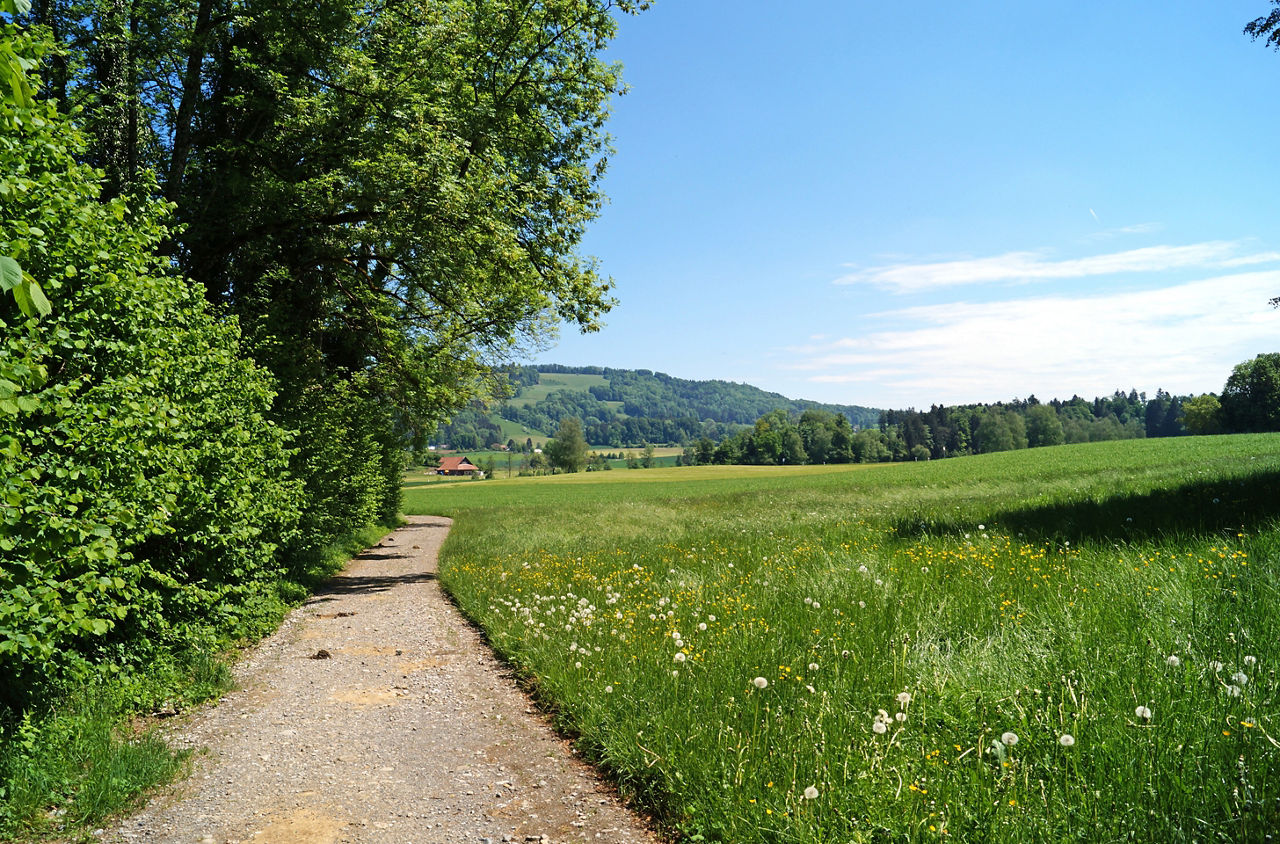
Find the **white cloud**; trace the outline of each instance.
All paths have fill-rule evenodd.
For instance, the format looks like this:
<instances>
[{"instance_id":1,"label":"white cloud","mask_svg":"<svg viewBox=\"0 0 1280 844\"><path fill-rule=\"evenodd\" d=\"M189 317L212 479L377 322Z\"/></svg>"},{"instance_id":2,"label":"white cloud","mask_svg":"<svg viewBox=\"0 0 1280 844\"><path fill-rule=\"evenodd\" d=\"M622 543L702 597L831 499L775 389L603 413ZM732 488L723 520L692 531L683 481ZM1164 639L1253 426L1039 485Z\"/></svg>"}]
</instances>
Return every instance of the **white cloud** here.
<instances>
[{"instance_id":1,"label":"white cloud","mask_svg":"<svg viewBox=\"0 0 1280 844\"><path fill-rule=\"evenodd\" d=\"M868 284L902 294L962 285L995 282L1023 282L1092 277L1123 273L1138 273L1190 268L1248 266L1280 260L1280 255L1270 252L1251 255L1239 255L1241 243L1229 241L1210 241L1186 246L1155 246L1076 259L1050 260L1037 252L1012 252L992 257L936 262L901 262L863 269L835 279L835 284Z\"/></svg>"},{"instance_id":2,"label":"white cloud","mask_svg":"<svg viewBox=\"0 0 1280 844\"><path fill-rule=\"evenodd\" d=\"M791 349L794 371L805 372L810 383L851 385L845 401L888 407L1003 400L1035 393L1042 398L1103 395L1117 389L1155 390L1158 386L1178 393L1220 390L1233 365L1258 353L1280 349L1280 313L1266 305L1269 298L1280 293L1280 270L1226 276L1152 290L1074 297L1055 295L981 303L960 302L902 309L872 316L888 327L874 333Z\"/></svg>"}]
</instances>

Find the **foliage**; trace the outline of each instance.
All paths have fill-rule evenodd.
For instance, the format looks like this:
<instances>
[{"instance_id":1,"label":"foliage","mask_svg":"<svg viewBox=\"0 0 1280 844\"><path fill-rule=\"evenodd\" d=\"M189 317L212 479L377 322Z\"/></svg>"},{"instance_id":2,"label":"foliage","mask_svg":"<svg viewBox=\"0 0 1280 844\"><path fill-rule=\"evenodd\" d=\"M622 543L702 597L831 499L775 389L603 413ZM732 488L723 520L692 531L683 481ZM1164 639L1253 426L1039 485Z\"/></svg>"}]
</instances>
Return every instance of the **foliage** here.
<instances>
[{"instance_id":1,"label":"foliage","mask_svg":"<svg viewBox=\"0 0 1280 844\"><path fill-rule=\"evenodd\" d=\"M614 16L646 5L622 0L571 0L550 4L331 0L304 5L278 0L242 4L205 0L179 7L89 1L39 4L38 17L58 31L69 61L51 69L50 93L88 104L89 157L105 169L110 191L156 193L175 203L178 227L167 243L183 271L205 284L207 298L239 319L253 358L275 375L279 389L271 418L298 433L299 457L291 467L308 489L300 549L319 547L373 511L394 511L399 450L420 445L437 421L498 388L490 367L526 343L537 342L562 320L590 332L611 305L610 284L578 250L583 233L603 202L600 184L610 146L603 126L611 97L622 91L618 68L599 57L616 28ZM334 475L347 458L357 461L351 478ZM159 174L159 185L146 184L148 168Z\"/></svg>"},{"instance_id":2,"label":"foliage","mask_svg":"<svg viewBox=\"0 0 1280 844\"><path fill-rule=\"evenodd\" d=\"M1263 432L1280 430L1280 353L1259 354L1253 359L1237 365L1227 380L1220 399L1222 422L1228 430L1238 432Z\"/></svg>"},{"instance_id":3,"label":"foliage","mask_svg":"<svg viewBox=\"0 0 1280 844\"><path fill-rule=\"evenodd\" d=\"M277 576L277 545L292 532L298 487L283 477L287 456L285 433L264 419L273 394L265 373L240 358L236 323L212 318L200 294L156 254L166 236L163 203L119 197L99 202L100 173L76 162L82 139L49 102L0 106L0 122L17 129L0 135L0 248L44 280L59 306L50 317L37 322L0 303L0 539L0 704L18 708L59 682L100 664L116 671L145 663L152 652L200 643L214 626L238 627ZM10 34L18 56L32 53L31 39Z\"/></svg>"},{"instance_id":4,"label":"foliage","mask_svg":"<svg viewBox=\"0 0 1280 844\"><path fill-rule=\"evenodd\" d=\"M563 472L574 473L580 472L586 467L588 447L579 420L573 417L567 417L561 420L554 439L545 444L544 452L552 467Z\"/></svg>"},{"instance_id":5,"label":"foliage","mask_svg":"<svg viewBox=\"0 0 1280 844\"><path fill-rule=\"evenodd\" d=\"M1183 403L1184 415L1184 424L1190 433L1198 435L1219 434L1222 430L1222 420L1221 405L1218 397L1212 394L1205 394L1197 397L1190 398Z\"/></svg>"},{"instance_id":6,"label":"foliage","mask_svg":"<svg viewBox=\"0 0 1280 844\"><path fill-rule=\"evenodd\" d=\"M1102 442L888 467L706 468L581 475L424 489L411 495L406 508L455 517L441 580L499 650L526 675L583 752L611 771L619 786L683 840L750 842L925 841L1261 840L1279 824L1280 755L1276 754L1280 622L1273 610L1280 588L1277 435Z\"/></svg>"}]
</instances>

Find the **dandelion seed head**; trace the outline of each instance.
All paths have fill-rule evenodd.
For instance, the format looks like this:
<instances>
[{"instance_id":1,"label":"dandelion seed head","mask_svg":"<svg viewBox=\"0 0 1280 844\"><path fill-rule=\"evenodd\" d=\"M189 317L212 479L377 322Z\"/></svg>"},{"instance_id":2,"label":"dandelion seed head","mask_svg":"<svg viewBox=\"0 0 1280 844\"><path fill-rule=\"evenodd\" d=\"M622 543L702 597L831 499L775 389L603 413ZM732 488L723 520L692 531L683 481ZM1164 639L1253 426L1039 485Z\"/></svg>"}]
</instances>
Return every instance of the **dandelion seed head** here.
<instances>
[{"instance_id":1,"label":"dandelion seed head","mask_svg":"<svg viewBox=\"0 0 1280 844\"><path fill-rule=\"evenodd\" d=\"M707 624L704 622L700 623L699 622L698 629L700 631L705 631L707 628Z\"/></svg>"},{"instance_id":2,"label":"dandelion seed head","mask_svg":"<svg viewBox=\"0 0 1280 844\"><path fill-rule=\"evenodd\" d=\"M1243 664L1247 667L1251 667L1257 664L1257 660L1256 656L1252 655L1246 655L1243 659Z\"/></svg>"},{"instance_id":3,"label":"dandelion seed head","mask_svg":"<svg viewBox=\"0 0 1280 844\"><path fill-rule=\"evenodd\" d=\"M872 729L875 734L882 734L886 733L888 728L885 722L877 720L878 721L873 722Z\"/></svg>"},{"instance_id":4,"label":"dandelion seed head","mask_svg":"<svg viewBox=\"0 0 1280 844\"><path fill-rule=\"evenodd\" d=\"M980 531L985 531L987 527L983 524L979 524L976 528Z\"/></svg>"},{"instance_id":5,"label":"dandelion seed head","mask_svg":"<svg viewBox=\"0 0 1280 844\"><path fill-rule=\"evenodd\" d=\"M612 694L614 689L612 685L606 685L604 688L605 693L610 694Z\"/></svg>"},{"instance_id":6,"label":"dandelion seed head","mask_svg":"<svg viewBox=\"0 0 1280 844\"><path fill-rule=\"evenodd\" d=\"M906 722L907 716L905 712L900 711L894 714L894 718L899 722Z\"/></svg>"},{"instance_id":7,"label":"dandelion seed head","mask_svg":"<svg viewBox=\"0 0 1280 844\"><path fill-rule=\"evenodd\" d=\"M1146 706L1141 705L1135 708L1134 713L1136 717L1145 720L1150 720L1152 717L1152 711Z\"/></svg>"},{"instance_id":8,"label":"dandelion seed head","mask_svg":"<svg viewBox=\"0 0 1280 844\"><path fill-rule=\"evenodd\" d=\"M818 789L812 785L804 789L804 798L810 800L818 799L819 794Z\"/></svg>"},{"instance_id":9,"label":"dandelion seed head","mask_svg":"<svg viewBox=\"0 0 1280 844\"><path fill-rule=\"evenodd\" d=\"M1000 738L1001 743L1009 747L1018 744L1019 738L1016 733L1010 732L1004 732Z\"/></svg>"},{"instance_id":10,"label":"dandelion seed head","mask_svg":"<svg viewBox=\"0 0 1280 844\"><path fill-rule=\"evenodd\" d=\"M818 671L820 666L816 663L809 663L808 668L810 672Z\"/></svg>"},{"instance_id":11,"label":"dandelion seed head","mask_svg":"<svg viewBox=\"0 0 1280 844\"><path fill-rule=\"evenodd\" d=\"M1243 671L1237 671L1230 677L1237 686L1245 686L1248 682L1248 677Z\"/></svg>"},{"instance_id":12,"label":"dandelion seed head","mask_svg":"<svg viewBox=\"0 0 1280 844\"><path fill-rule=\"evenodd\" d=\"M1172 668L1176 668L1180 666L1181 662L1180 658L1176 655L1169 655L1166 660L1167 665Z\"/></svg>"},{"instance_id":13,"label":"dandelion seed head","mask_svg":"<svg viewBox=\"0 0 1280 844\"><path fill-rule=\"evenodd\" d=\"M896 701L904 707L910 704L912 697L909 692L904 691L895 696Z\"/></svg>"},{"instance_id":14,"label":"dandelion seed head","mask_svg":"<svg viewBox=\"0 0 1280 844\"><path fill-rule=\"evenodd\" d=\"M1242 693L1242 689L1236 685L1228 685L1226 688L1226 693L1231 697L1240 697Z\"/></svg>"},{"instance_id":15,"label":"dandelion seed head","mask_svg":"<svg viewBox=\"0 0 1280 844\"><path fill-rule=\"evenodd\" d=\"M1209 663L1209 666L1212 671L1216 673L1220 672L1223 669L1224 665L1221 661L1214 660Z\"/></svg>"},{"instance_id":16,"label":"dandelion seed head","mask_svg":"<svg viewBox=\"0 0 1280 844\"><path fill-rule=\"evenodd\" d=\"M684 663L686 659L686 655L682 652L675 653L673 658L676 663Z\"/></svg>"},{"instance_id":17,"label":"dandelion seed head","mask_svg":"<svg viewBox=\"0 0 1280 844\"><path fill-rule=\"evenodd\" d=\"M1058 740L1059 744L1064 747L1072 747L1075 743L1075 738L1070 734L1062 734Z\"/></svg>"},{"instance_id":18,"label":"dandelion seed head","mask_svg":"<svg viewBox=\"0 0 1280 844\"><path fill-rule=\"evenodd\" d=\"M768 685L767 679L761 676L762 677L757 677L752 681L754 686L758 689L765 689Z\"/></svg>"}]
</instances>

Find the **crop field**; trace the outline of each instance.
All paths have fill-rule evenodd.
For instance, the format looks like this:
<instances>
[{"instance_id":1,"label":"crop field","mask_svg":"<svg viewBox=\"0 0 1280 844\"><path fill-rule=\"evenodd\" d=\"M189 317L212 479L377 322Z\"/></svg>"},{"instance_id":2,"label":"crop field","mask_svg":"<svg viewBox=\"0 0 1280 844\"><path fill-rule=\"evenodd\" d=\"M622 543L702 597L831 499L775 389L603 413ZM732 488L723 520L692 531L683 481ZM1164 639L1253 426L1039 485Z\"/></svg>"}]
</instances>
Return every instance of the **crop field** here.
<instances>
[{"instance_id":1,"label":"crop field","mask_svg":"<svg viewBox=\"0 0 1280 844\"><path fill-rule=\"evenodd\" d=\"M1020 451L928 463L842 467L696 467L431 486L406 490L405 512L449 515L456 520L442 561L442 582L590 757L641 807L680 840L739 842L1037 841L1260 841L1280 827L1280 434L1113 442Z\"/></svg>"}]
</instances>

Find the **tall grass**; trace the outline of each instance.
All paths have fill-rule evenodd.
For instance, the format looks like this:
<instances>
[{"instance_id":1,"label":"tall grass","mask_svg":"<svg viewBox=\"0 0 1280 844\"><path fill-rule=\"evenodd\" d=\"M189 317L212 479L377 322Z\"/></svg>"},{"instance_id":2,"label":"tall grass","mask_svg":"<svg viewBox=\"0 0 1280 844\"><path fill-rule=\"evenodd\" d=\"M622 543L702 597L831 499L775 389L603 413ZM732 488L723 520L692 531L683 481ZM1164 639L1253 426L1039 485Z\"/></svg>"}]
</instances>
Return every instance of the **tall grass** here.
<instances>
[{"instance_id":1,"label":"tall grass","mask_svg":"<svg viewBox=\"0 0 1280 844\"><path fill-rule=\"evenodd\" d=\"M407 495L407 510L452 515L457 521L446 548L441 580L502 653L523 671L585 750L667 825L692 840L752 842L1115 840L1253 841L1280 827L1280 733L1276 721L1280 578L1280 437L1267 435L1093 444L890 467L779 469L680 469L429 488Z\"/></svg>"}]
</instances>

